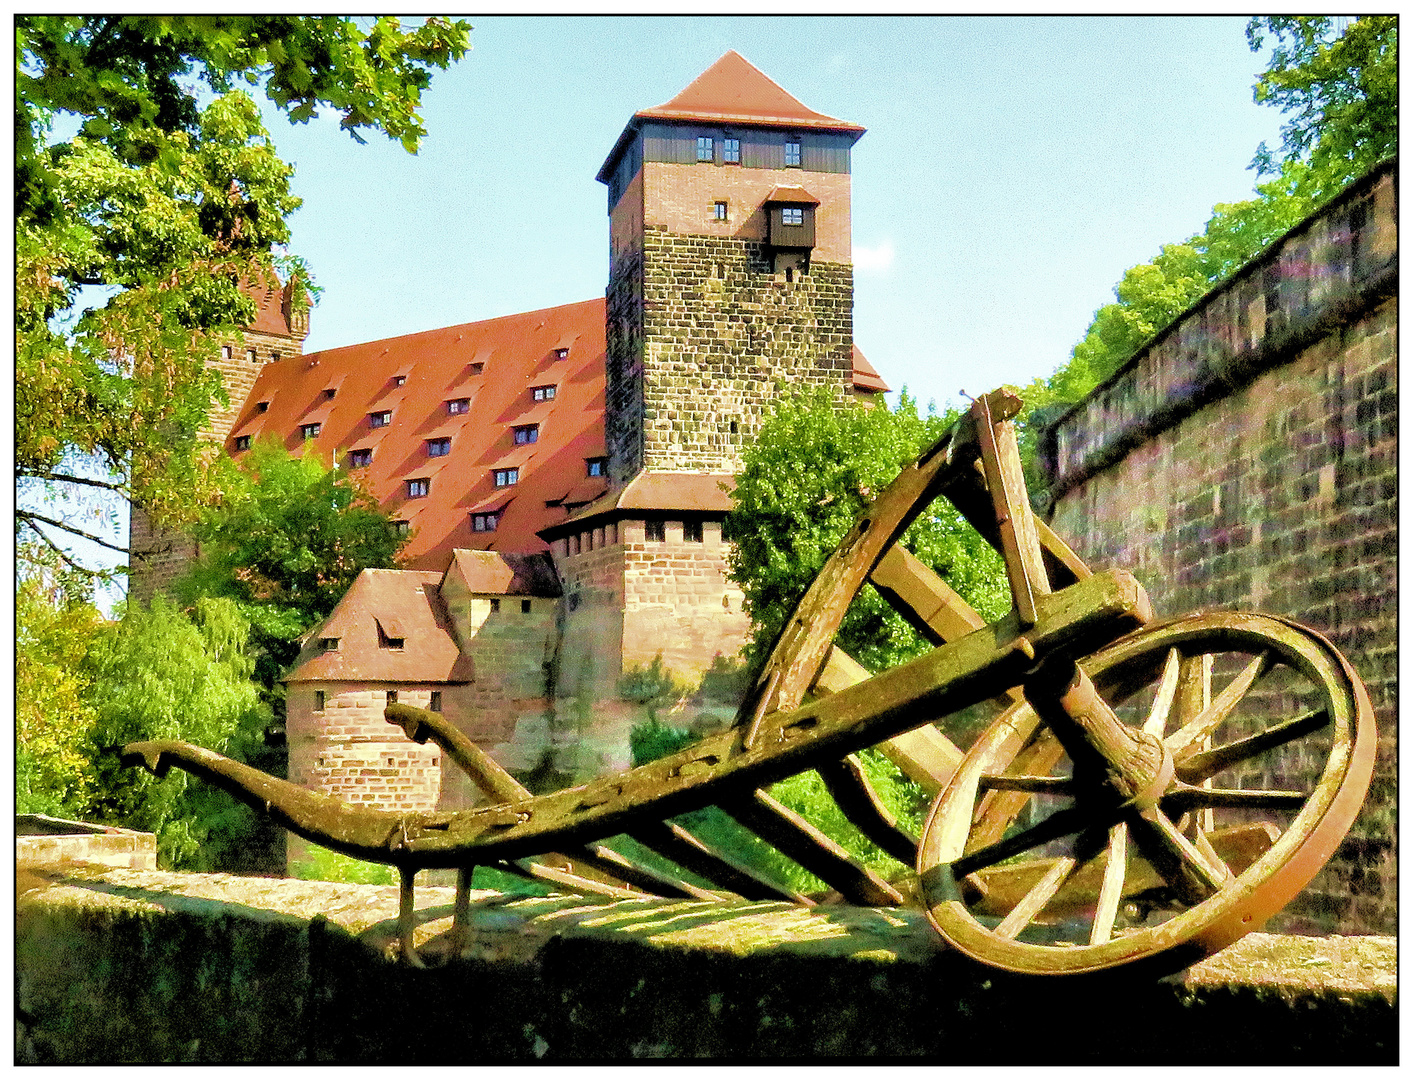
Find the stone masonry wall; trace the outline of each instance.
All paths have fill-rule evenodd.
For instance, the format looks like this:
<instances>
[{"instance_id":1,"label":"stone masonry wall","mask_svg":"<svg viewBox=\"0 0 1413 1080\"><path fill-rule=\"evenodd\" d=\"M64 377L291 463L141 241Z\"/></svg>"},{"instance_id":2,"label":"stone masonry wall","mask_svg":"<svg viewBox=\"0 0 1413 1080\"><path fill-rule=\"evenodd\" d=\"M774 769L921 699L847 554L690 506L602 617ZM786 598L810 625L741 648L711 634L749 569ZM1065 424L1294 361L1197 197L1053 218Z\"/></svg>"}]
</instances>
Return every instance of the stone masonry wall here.
<instances>
[{"instance_id":1,"label":"stone masonry wall","mask_svg":"<svg viewBox=\"0 0 1413 1080\"><path fill-rule=\"evenodd\" d=\"M740 450L757 433L779 383L795 386L836 385L847 390L852 370L852 266L818 260L791 282L773 271L760 241L703 235L682 235L647 226L641 256L631 250L616 260L608 291L608 352L606 437L613 480L624 482L641 468L679 471L738 472Z\"/></svg>"},{"instance_id":2,"label":"stone masonry wall","mask_svg":"<svg viewBox=\"0 0 1413 1080\"><path fill-rule=\"evenodd\" d=\"M1335 859L1282 916L1287 929L1391 932L1396 915L1397 417L1396 195L1393 171L1384 168L1323 210L1138 356L1058 425L1049 447L1056 499L1051 524L1092 566L1129 568L1145 584L1160 615L1205 608L1258 609L1288 616L1326 635L1348 657L1369 689L1381 735L1374 779L1363 810Z\"/></svg>"}]
</instances>

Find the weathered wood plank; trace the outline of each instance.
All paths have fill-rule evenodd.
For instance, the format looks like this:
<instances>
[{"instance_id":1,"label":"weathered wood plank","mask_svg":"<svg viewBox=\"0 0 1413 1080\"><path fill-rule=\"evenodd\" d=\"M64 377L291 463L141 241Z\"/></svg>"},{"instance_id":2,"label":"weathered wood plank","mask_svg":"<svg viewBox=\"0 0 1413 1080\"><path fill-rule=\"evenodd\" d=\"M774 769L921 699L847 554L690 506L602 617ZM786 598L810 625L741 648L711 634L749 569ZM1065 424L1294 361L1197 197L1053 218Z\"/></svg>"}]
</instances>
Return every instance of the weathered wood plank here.
<instances>
[{"instance_id":1,"label":"weathered wood plank","mask_svg":"<svg viewBox=\"0 0 1413 1080\"><path fill-rule=\"evenodd\" d=\"M918 838L902 827L869 783L857 758L850 755L840 761L821 764L816 770L845 816L873 843L906 866L916 867Z\"/></svg>"}]
</instances>

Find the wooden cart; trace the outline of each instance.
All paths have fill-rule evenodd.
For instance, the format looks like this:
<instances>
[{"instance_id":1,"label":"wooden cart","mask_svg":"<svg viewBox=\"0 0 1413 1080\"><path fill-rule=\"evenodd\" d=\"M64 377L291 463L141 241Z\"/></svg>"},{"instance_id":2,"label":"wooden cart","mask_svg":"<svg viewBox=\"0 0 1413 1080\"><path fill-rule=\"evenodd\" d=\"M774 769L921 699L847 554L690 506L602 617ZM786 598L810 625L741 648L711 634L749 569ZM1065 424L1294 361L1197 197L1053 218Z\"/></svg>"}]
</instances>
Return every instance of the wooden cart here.
<instances>
[{"instance_id":1,"label":"wooden cart","mask_svg":"<svg viewBox=\"0 0 1413 1080\"><path fill-rule=\"evenodd\" d=\"M1125 571L1093 573L1030 510L1011 421L1021 401L999 390L977 401L949 432L893 482L854 524L790 617L731 727L669 757L567 789L535 797L437 713L391 704L385 715L419 743L432 739L490 797L491 804L466 811L405 813L350 806L185 743L147 742L124 747L124 759L161 775L173 764L215 783L308 840L358 858L397 866L402 876L402 955L414 965L412 883L422 868L459 869L454 942L464 933L473 867L490 864L589 895L810 900L704 843L672 818L713 805L856 904L897 905L903 894L765 791L771 783L816 768L841 809L872 843L915 868L927 918L946 942L984 964L1037 975L1076 974L1131 964L1156 974L1177 970L1258 928L1297 894L1328 860L1359 811L1371 776L1376 737L1368 694L1347 661L1321 636L1282 617L1215 611L1155 623L1143 587ZM989 624L897 541L937 497L947 497L1003 556L1014 605L1006 616ZM867 581L936 647L920 658L873 676L832 644L844 611ZM938 792L920 840L898 826L851 755L874 744ZM991 701L1000 714L963 754L935 725ZM639 865L599 842L623 833L687 874Z\"/></svg>"}]
</instances>

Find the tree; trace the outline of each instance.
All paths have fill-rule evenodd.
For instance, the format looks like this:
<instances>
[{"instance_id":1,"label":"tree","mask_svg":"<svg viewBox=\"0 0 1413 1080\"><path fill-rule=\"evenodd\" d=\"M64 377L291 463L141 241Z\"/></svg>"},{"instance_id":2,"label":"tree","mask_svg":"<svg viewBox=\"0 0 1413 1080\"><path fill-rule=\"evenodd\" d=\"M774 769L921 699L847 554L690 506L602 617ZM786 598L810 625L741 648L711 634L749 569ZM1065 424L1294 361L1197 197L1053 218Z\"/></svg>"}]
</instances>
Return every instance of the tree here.
<instances>
[{"instance_id":1,"label":"tree","mask_svg":"<svg viewBox=\"0 0 1413 1080\"><path fill-rule=\"evenodd\" d=\"M251 99L234 86L263 84L267 96L295 122L306 122L323 106L336 109L351 136L379 128L414 153L424 132L416 111L433 68L444 68L467 50L468 24L435 18L407 31L391 18L199 16L19 16L16 21L16 470L22 496L45 498L44 510L22 505L16 523L77 567L49 530L87 537L122 554L125 549L83 521L115 523L115 497L139 503L161 527L188 523L198 509L220 497L218 450L197 439L213 401L225 403L218 376L204 367L216 335L230 333L253 318L253 303L240 284L265 280L279 268L307 284L309 276L297 259L275 255L289 239L286 217L300 204L288 187L292 170L276 154Z\"/></svg>"},{"instance_id":2,"label":"tree","mask_svg":"<svg viewBox=\"0 0 1413 1080\"><path fill-rule=\"evenodd\" d=\"M227 484L225 498L217 505L205 508L191 532L200 545L201 556L175 590L189 605L204 597L224 597L233 601L252 628L252 640L258 651L257 680L273 694L284 669L298 653L300 635L329 614L363 568L392 566L405 539L356 477L346 471L327 467L312 449L294 457L274 438L257 441Z\"/></svg>"},{"instance_id":3,"label":"tree","mask_svg":"<svg viewBox=\"0 0 1413 1080\"><path fill-rule=\"evenodd\" d=\"M33 549L22 553L16 593L15 691L16 719L16 810L21 813L43 813L55 816L78 816L85 809L95 775L83 748L95 716L88 691L91 680L83 667L87 651L105 622L89 599L88 582L63 565L51 552L30 542Z\"/></svg>"},{"instance_id":4,"label":"tree","mask_svg":"<svg viewBox=\"0 0 1413 1080\"><path fill-rule=\"evenodd\" d=\"M89 697L95 716L85 747L96 778L86 812L96 819L157 834L159 857L165 867L201 866L197 853L207 839L243 817L230 799L216 800L206 786L175 769L162 780L120 764L119 749L128 742L157 739L182 739L241 759L261 740L270 715L251 679L254 663L248 649L248 626L232 600L218 598L202 599L190 616L160 594L148 609L133 605L121 620L97 636L88 650ZM216 856L214 846L203 854L208 861Z\"/></svg>"},{"instance_id":5,"label":"tree","mask_svg":"<svg viewBox=\"0 0 1413 1080\"><path fill-rule=\"evenodd\" d=\"M752 619L752 636L745 651L753 663L762 661L792 608L857 517L894 477L944 432L952 416L919 416L915 402L903 394L896 409L866 408L822 390L780 398L756 441L746 449L726 525L733 540L731 576L745 592L745 606ZM987 618L999 617L1010 605L1005 576L999 557L945 500L939 500L909 528L902 541ZM924 640L869 587L852 604L836 637L841 647L870 669L879 670L923 651Z\"/></svg>"}]
</instances>

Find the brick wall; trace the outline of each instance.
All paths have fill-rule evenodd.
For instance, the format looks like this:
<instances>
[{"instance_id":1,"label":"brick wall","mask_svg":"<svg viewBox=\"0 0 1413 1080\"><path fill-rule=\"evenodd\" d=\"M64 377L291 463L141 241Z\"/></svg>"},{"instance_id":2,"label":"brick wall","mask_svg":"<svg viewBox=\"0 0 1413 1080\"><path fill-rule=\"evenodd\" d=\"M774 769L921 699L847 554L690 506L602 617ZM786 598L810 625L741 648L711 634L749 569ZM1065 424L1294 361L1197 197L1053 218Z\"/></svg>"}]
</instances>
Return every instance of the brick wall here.
<instances>
[{"instance_id":1,"label":"brick wall","mask_svg":"<svg viewBox=\"0 0 1413 1080\"><path fill-rule=\"evenodd\" d=\"M1361 816L1333 861L1282 917L1287 928L1351 932L1392 931L1396 909L1397 340L1395 174L1385 167L1296 229L1226 287L1210 295L1058 424L1049 441L1054 526L1092 566L1123 566L1138 575L1162 615L1206 608L1259 609L1287 615L1329 636L1354 665L1370 692L1381 736L1374 779Z\"/></svg>"}]
</instances>

